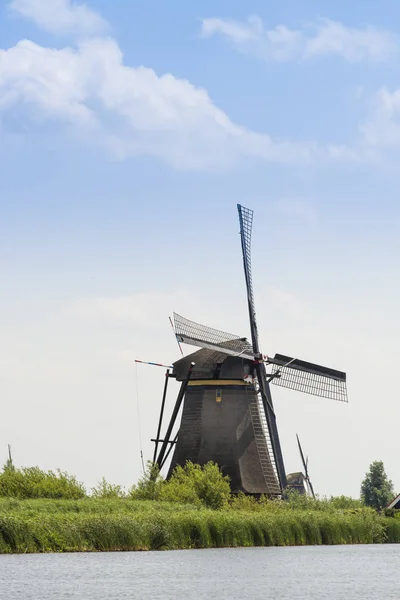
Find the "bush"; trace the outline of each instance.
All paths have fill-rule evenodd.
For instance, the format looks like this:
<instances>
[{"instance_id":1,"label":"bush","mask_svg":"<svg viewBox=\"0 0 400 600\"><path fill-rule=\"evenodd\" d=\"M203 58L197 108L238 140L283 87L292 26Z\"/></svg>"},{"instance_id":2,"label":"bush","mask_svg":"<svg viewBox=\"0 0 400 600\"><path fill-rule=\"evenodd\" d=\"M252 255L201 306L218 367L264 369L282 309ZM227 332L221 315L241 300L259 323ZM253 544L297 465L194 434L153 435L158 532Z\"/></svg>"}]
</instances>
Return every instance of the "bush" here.
<instances>
[{"instance_id":1,"label":"bush","mask_svg":"<svg viewBox=\"0 0 400 600\"><path fill-rule=\"evenodd\" d=\"M364 506L362 500L349 497L342 495L343 496L331 497L329 503L336 509L358 509Z\"/></svg>"},{"instance_id":2,"label":"bush","mask_svg":"<svg viewBox=\"0 0 400 600\"><path fill-rule=\"evenodd\" d=\"M92 488L91 493L91 497L98 499L116 499L125 497L125 493L123 488L119 485L114 485L106 481L107 480L103 477L96 487Z\"/></svg>"},{"instance_id":3,"label":"bush","mask_svg":"<svg viewBox=\"0 0 400 600\"><path fill-rule=\"evenodd\" d=\"M131 499L140 500L154 500L199 506L203 506L214 509L218 509L227 505L230 497L230 491L229 478L222 475L217 465L211 462L203 466L196 465L188 461L184 467L177 466L169 480L165 482L160 475L158 467L149 461L145 473L138 483L130 488L129 495Z\"/></svg>"},{"instance_id":4,"label":"bush","mask_svg":"<svg viewBox=\"0 0 400 600\"><path fill-rule=\"evenodd\" d=\"M198 465L188 461L184 467L178 466L175 469L169 481L165 482L161 490L161 498L172 502L191 503L202 505L214 509L220 509L228 504L230 497L230 490L229 477L223 476L217 464L210 462L203 466Z\"/></svg>"},{"instance_id":5,"label":"bush","mask_svg":"<svg viewBox=\"0 0 400 600\"><path fill-rule=\"evenodd\" d=\"M59 470L55 473L51 471L43 471L37 467L31 467L29 468L13 469L5 468L0 475L0 497L8 497L22 499L42 498L61 499L78 499L86 496L86 492L83 484L77 481L75 477Z\"/></svg>"},{"instance_id":6,"label":"bush","mask_svg":"<svg viewBox=\"0 0 400 600\"><path fill-rule=\"evenodd\" d=\"M242 491L231 497L230 504L230 508L234 510L239 510L249 512L260 510L262 507L262 503L253 496L247 495Z\"/></svg>"},{"instance_id":7,"label":"bush","mask_svg":"<svg viewBox=\"0 0 400 600\"><path fill-rule=\"evenodd\" d=\"M149 461L148 460L146 469L143 475L139 480L137 484L132 486L129 492L130 499L143 500L156 500L160 499L162 486L164 482L160 474L158 466Z\"/></svg>"}]
</instances>

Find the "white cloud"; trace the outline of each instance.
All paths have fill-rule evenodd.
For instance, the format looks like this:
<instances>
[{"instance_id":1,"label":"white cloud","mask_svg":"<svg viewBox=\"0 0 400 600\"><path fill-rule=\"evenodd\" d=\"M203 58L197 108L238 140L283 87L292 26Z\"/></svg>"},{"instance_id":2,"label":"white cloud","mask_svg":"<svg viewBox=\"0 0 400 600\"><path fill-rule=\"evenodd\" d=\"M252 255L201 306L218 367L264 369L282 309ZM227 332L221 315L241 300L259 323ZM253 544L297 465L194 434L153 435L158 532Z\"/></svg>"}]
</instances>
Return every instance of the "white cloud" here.
<instances>
[{"instance_id":1,"label":"white cloud","mask_svg":"<svg viewBox=\"0 0 400 600\"><path fill-rule=\"evenodd\" d=\"M9 5L12 11L19 14L24 17L33 21L41 28L52 33L59 34L67 34L90 35L101 33L107 28L107 24L100 15L90 9L84 4L80 4L66 0L12 0Z\"/></svg>"},{"instance_id":2,"label":"white cloud","mask_svg":"<svg viewBox=\"0 0 400 600\"><path fill-rule=\"evenodd\" d=\"M116 41L110 38L91 36L102 30L106 24L101 17L82 4L72 3L68 0L12 0L10 7L52 33L80 34L76 46L57 49L41 46L29 40L23 40L7 50L0 50L0 118L3 140L13 138L16 122L19 134L28 135L32 130L41 131L50 122L52 133L64 134L103 149L119 159L125 159L141 154L154 156L167 161L176 168L186 170L208 170L230 168L241 165L248 159L271 163L303 165L330 160L346 162L356 159L355 152L344 146L323 146L311 141L295 141L270 137L267 133L259 133L232 122L226 113L214 104L207 91L168 73L160 76L151 69L142 66L134 67L126 65L120 48ZM246 26L214 20L204 21L204 33L212 34L222 28L225 34L239 42L258 44L266 37L261 20L253 17ZM266 34L276 57L286 59L297 53L303 42L302 34L281 26Z\"/></svg>"},{"instance_id":3,"label":"white cloud","mask_svg":"<svg viewBox=\"0 0 400 600\"><path fill-rule=\"evenodd\" d=\"M60 117L66 121L78 124L92 124L95 120L94 114L85 103L87 96L87 85L91 84L85 81L84 63L76 52L71 49L58 50L42 47L29 41L21 41L16 46L5 51L0 51L0 58L2 66L0 73L0 108L4 110L23 104L29 105L33 111L34 117L39 109L42 116L46 116L51 118Z\"/></svg>"},{"instance_id":4,"label":"white cloud","mask_svg":"<svg viewBox=\"0 0 400 600\"><path fill-rule=\"evenodd\" d=\"M234 44L237 49L245 53L253 55L260 59L268 61L273 60L279 61L304 60L323 55L337 55L350 62L359 62L363 60L368 60L377 62L387 60L397 53L399 45L397 37L390 32L367 26L362 28L348 27L341 23L326 19L322 19L311 28L311 33L304 29L300 30L291 29L283 25L279 25L272 29L267 29L260 18L253 16L243 22L216 18L204 19L202 23L202 35L208 37L219 34Z\"/></svg>"},{"instance_id":5,"label":"white cloud","mask_svg":"<svg viewBox=\"0 0 400 600\"><path fill-rule=\"evenodd\" d=\"M53 131L57 121L90 143L101 144L120 158L132 157L138 154L149 154L165 159L175 167L183 169L203 169L224 168L243 161L247 157L273 163L295 164L330 158L349 160L342 149L333 147L322 148L317 143L274 140L267 134L254 132L233 123L223 111L214 105L206 91L170 74L159 76L151 69L143 67L131 67L124 64L122 52L114 40L107 38L93 38L81 43L75 48L51 49L26 40L7 50L0 51L1 68L0 75L0 117L3 112L3 126L9 112L16 112L26 128L51 119Z\"/></svg>"},{"instance_id":6,"label":"white cloud","mask_svg":"<svg viewBox=\"0 0 400 600\"><path fill-rule=\"evenodd\" d=\"M372 116L361 128L365 143L372 148L395 148L400 146L400 89L391 92L384 87L377 95L375 103L375 108Z\"/></svg>"},{"instance_id":7,"label":"white cloud","mask_svg":"<svg viewBox=\"0 0 400 600\"><path fill-rule=\"evenodd\" d=\"M362 28L347 27L340 23L326 19L322 21L315 37L308 39L305 48L305 58L327 54L336 54L343 57L350 62L358 62L364 60L382 61L390 58L398 52L399 44L397 37L387 31L377 29L369 26Z\"/></svg>"}]
</instances>

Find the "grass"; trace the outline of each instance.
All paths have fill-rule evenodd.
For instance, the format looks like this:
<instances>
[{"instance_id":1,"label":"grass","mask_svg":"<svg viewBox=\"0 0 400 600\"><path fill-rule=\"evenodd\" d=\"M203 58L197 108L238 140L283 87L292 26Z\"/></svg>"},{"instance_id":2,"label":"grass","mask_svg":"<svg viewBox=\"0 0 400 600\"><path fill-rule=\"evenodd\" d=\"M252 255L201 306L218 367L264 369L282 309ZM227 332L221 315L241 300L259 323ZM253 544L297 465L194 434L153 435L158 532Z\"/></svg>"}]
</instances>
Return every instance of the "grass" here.
<instances>
[{"instance_id":1,"label":"grass","mask_svg":"<svg viewBox=\"0 0 400 600\"><path fill-rule=\"evenodd\" d=\"M79 500L57 500L45 499L21 500L5 498L0 500L0 553L154 550L171 549L235 547L244 546L271 546L400 542L400 519L382 516L368 508L350 509L337 509L330 506L316 505L293 506L289 503L269 502L259 505L244 502L245 506L214 510L191 505L164 502L121 499L112 500L87 498Z\"/></svg>"},{"instance_id":2,"label":"grass","mask_svg":"<svg viewBox=\"0 0 400 600\"><path fill-rule=\"evenodd\" d=\"M164 481L151 464L139 482L127 492L103 479L88 497L84 485L63 471L43 471L37 467L18 469L9 461L0 474L0 553L76 552L81 551L118 551L261 546L271 546L400 542L400 519L394 514L384 515L364 506L360 500L344 497L315 500L289 492L285 501L269 500L264 497L258 501L242 493L232 498L228 479L221 474L216 464L209 463L201 467L190 463L176 469L169 481Z\"/></svg>"}]
</instances>

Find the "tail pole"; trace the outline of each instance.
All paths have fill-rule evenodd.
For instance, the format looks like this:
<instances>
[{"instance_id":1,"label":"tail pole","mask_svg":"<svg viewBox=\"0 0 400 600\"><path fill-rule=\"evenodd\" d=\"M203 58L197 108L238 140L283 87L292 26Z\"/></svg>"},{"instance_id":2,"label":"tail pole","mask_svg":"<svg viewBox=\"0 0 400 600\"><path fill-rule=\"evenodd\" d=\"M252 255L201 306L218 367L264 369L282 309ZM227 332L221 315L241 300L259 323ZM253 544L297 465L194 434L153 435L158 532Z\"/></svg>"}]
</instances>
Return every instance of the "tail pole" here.
<instances>
[{"instance_id":1,"label":"tail pole","mask_svg":"<svg viewBox=\"0 0 400 600\"><path fill-rule=\"evenodd\" d=\"M148 365L161 367L169 369L173 369L173 366L169 365L166 365L154 362L138 360L139 359L135 359L135 363L147 364Z\"/></svg>"}]
</instances>

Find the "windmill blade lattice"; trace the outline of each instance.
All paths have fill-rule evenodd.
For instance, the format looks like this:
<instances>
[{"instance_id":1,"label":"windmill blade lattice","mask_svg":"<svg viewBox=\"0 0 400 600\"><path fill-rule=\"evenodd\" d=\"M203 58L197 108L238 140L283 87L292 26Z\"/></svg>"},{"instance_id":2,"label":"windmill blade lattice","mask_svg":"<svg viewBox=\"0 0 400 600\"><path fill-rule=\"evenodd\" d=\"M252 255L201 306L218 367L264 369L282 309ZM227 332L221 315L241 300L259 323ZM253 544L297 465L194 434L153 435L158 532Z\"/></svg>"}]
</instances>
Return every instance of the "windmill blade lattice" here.
<instances>
[{"instance_id":1,"label":"windmill blade lattice","mask_svg":"<svg viewBox=\"0 0 400 600\"><path fill-rule=\"evenodd\" d=\"M253 287L252 278L251 255L251 242L253 219L253 211L240 205L237 205L239 216L242 250L246 285L248 301L253 349L255 354L259 353L259 344L255 308Z\"/></svg>"},{"instance_id":2,"label":"windmill blade lattice","mask_svg":"<svg viewBox=\"0 0 400 600\"><path fill-rule=\"evenodd\" d=\"M174 326L176 336L179 342L213 350L218 350L225 354L233 356L240 356L254 361L254 355L251 344L245 338L208 327L187 319L174 312Z\"/></svg>"},{"instance_id":3,"label":"windmill blade lattice","mask_svg":"<svg viewBox=\"0 0 400 600\"><path fill-rule=\"evenodd\" d=\"M275 377L272 382L275 385L317 396L344 402L348 401L347 396L346 373L304 361L288 357L277 353L274 358L269 360L273 365L273 373L279 373L280 377Z\"/></svg>"}]
</instances>

